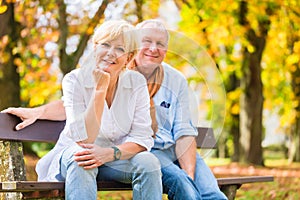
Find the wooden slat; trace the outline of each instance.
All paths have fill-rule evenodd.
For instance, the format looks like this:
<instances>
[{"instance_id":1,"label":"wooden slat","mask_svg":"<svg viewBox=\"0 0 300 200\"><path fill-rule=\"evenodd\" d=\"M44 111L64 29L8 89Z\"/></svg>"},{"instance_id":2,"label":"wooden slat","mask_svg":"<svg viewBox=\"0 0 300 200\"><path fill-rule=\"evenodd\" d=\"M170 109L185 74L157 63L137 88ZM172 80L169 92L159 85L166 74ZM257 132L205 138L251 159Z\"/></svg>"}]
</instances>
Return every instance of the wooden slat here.
<instances>
[{"instance_id":1,"label":"wooden slat","mask_svg":"<svg viewBox=\"0 0 300 200\"><path fill-rule=\"evenodd\" d=\"M38 120L33 124L25 128L18 131L15 130L15 126L22 121L17 117L16 116L4 113L0 113L0 140L4 140L27 141L50 142L56 142L58 138L60 133L63 129L65 125L65 121L58 121L42 120Z\"/></svg>"},{"instance_id":2,"label":"wooden slat","mask_svg":"<svg viewBox=\"0 0 300 200\"><path fill-rule=\"evenodd\" d=\"M1 182L0 185L0 192L21 192L40 191L63 190L64 190L65 187L64 182L47 182L27 181L13 181L11 182ZM132 190L132 188L131 184L127 184L113 181L101 181L97 182L98 189L99 191L103 190L103 191L124 190Z\"/></svg>"},{"instance_id":3,"label":"wooden slat","mask_svg":"<svg viewBox=\"0 0 300 200\"><path fill-rule=\"evenodd\" d=\"M15 187L7 188L6 190L4 186L8 182L0 183L0 192L20 192L39 191L62 190L64 190L64 182L46 182L26 181L18 181L14 182L9 182L15 184ZM248 183L265 182L270 182L274 181L274 177L272 176L249 176L245 177L238 177L222 178L218 178L217 181L219 186L228 185L240 185ZM100 181L96 184L98 185L98 190L101 191L127 190L132 190L132 188L131 184L126 184L118 182L112 181Z\"/></svg>"},{"instance_id":4,"label":"wooden slat","mask_svg":"<svg viewBox=\"0 0 300 200\"><path fill-rule=\"evenodd\" d=\"M64 190L64 182L46 182L28 181L13 181L11 182L1 182L0 189L1 192L20 192L39 191L60 190ZM9 185L13 185L14 183L14 186L7 186Z\"/></svg>"},{"instance_id":5,"label":"wooden slat","mask_svg":"<svg viewBox=\"0 0 300 200\"><path fill-rule=\"evenodd\" d=\"M248 183L263 182L270 182L274 181L274 177L272 176L247 176L245 177L237 177L219 178L217 180L219 185L225 185L244 184Z\"/></svg>"}]
</instances>

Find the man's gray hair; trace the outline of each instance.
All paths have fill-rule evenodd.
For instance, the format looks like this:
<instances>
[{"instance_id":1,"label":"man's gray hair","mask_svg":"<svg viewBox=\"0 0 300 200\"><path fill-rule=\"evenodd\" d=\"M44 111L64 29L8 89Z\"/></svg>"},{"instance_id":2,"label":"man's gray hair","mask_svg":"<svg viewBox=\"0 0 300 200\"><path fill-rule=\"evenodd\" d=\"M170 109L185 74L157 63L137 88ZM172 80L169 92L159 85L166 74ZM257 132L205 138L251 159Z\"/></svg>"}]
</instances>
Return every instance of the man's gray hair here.
<instances>
[{"instance_id":1,"label":"man's gray hair","mask_svg":"<svg viewBox=\"0 0 300 200\"><path fill-rule=\"evenodd\" d=\"M145 20L137 24L136 27L138 29L142 29L145 25L149 24L153 24L155 27L156 28L161 29L161 30L166 32L167 38L167 43L169 42L169 38L170 36L168 31L162 21L161 21L157 19L148 19L150 20Z\"/></svg>"}]
</instances>

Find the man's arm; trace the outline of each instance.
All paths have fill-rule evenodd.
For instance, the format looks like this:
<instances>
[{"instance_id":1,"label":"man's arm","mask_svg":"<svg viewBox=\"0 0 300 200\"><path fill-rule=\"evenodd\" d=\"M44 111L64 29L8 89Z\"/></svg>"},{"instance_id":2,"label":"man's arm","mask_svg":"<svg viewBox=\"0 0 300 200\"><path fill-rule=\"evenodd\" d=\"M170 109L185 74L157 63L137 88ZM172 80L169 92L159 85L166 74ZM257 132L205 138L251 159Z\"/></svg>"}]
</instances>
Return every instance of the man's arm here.
<instances>
[{"instance_id":1,"label":"man's arm","mask_svg":"<svg viewBox=\"0 0 300 200\"><path fill-rule=\"evenodd\" d=\"M181 136L176 142L176 144L175 149L178 160L181 167L188 175L193 181L194 179L195 170L196 162L196 149L197 151L196 141L194 136Z\"/></svg>"},{"instance_id":2,"label":"man's arm","mask_svg":"<svg viewBox=\"0 0 300 200\"><path fill-rule=\"evenodd\" d=\"M20 108L22 107L17 108L11 107L6 109L2 111L1 112L15 115L21 118L22 122L20 123L16 126L16 130L19 130L24 128L30 125L36 121L37 119L58 120L65 120L66 118L65 110L63 105L63 101L61 100L57 100L38 107L30 108Z\"/></svg>"}]
</instances>

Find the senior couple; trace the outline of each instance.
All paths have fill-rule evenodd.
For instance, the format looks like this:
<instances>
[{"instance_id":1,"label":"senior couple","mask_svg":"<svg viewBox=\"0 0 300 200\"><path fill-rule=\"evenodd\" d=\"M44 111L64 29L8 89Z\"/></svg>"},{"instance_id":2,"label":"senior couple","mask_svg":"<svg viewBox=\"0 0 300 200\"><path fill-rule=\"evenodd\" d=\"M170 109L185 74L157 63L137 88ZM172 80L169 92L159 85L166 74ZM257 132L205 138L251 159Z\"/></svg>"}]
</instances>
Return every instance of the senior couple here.
<instances>
[{"instance_id":1,"label":"senior couple","mask_svg":"<svg viewBox=\"0 0 300 200\"><path fill-rule=\"evenodd\" d=\"M103 23L95 32L92 39L94 47L93 55L84 61L81 67L70 72L62 79L63 99L45 105L33 108L9 108L1 112L11 113L18 116L23 120L15 129L21 129L33 123L38 119L62 120L66 119L66 124L55 147L38 162L36 169L39 181L65 181L66 191L66 199L97 199L97 180L112 180L127 183L132 183L134 200L161 200L163 192L167 194L169 199L182 199L186 200L207 199L215 200L228 198L219 190L215 177L197 152L195 138L197 131L192 125L189 111L188 88L186 80L182 74L167 64L163 63L168 47L169 34L163 24L156 20L146 20L135 27L123 20L111 20Z\"/></svg>"}]
</instances>

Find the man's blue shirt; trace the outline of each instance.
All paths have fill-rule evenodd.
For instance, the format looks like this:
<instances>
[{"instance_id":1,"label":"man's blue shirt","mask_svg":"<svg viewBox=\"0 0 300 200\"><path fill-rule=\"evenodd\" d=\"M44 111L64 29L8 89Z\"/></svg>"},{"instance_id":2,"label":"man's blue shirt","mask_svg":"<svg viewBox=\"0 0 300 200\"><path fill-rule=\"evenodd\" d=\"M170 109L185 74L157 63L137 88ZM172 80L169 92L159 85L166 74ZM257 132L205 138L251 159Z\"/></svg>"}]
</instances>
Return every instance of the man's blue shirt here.
<instances>
[{"instance_id":1,"label":"man's blue shirt","mask_svg":"<svg viewBox=\"0 0 300 200\"><path fill-rule=\"evenodd\" d=\"M176 143L176 140L182 136L197 136L197 130L192 124L189 107L189 100L188 87L187 82L184 76L178 71L166 63L162 63L164 70L164 79L160 88L153 98L155 105L156 113L156 117L158 125L158 131L156 135L155 143L153 149L166 149L170 147Z\"/></svg>"}]
</instances>

